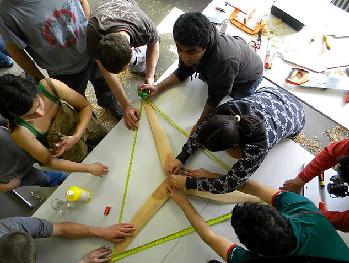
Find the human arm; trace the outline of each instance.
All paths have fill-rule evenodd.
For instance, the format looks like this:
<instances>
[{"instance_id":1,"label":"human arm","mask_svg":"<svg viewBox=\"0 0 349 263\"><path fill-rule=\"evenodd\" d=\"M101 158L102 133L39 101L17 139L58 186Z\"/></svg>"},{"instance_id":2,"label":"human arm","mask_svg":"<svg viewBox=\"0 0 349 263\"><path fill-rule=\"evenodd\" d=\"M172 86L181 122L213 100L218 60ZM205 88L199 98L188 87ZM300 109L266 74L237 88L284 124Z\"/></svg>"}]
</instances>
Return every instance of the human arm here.
<instances>
[{"instance_id":1,"label":"human arm","mask_svg":"<svg viewBox=\"0 0 349 263\"><path fill-rule=\"evenodd\" d=\"M146 60L146 72L145 83L149 84L153 84L154 82L155 70L159 57L159 43L158 41L154 44L149 44L147 45Z\"/></svg>"},{"instance_id":2,"label":"human arm","mask_svg":"<svg viewBox=\"0 0 349 263\"><path fill-rule=\"evenodd\" d=\"M12 179L7 183L0 183L0 191L3 192L9 192L18 187L21 185L21 179L17 177Z\"/></svg>"},{"instance_id":3,"label":"human arm","mask_svg":"<svg viewBox=\"0 0 349 263\"><path fill-rule=\"evenodd\" d=\"M33 61L25 51L24 49L19 48L16 44L12 43L8 43L6 46L8 52L15 62L27 73L37 80L37 81L42 79L46 77L40 72L40 71Z\"/></svg>"},{"instance_id":4,"label":"human arm","mask_svg":"<svg viewBox=\"0 0 349 263\"><path fill-rule=\"evenodd\" d=\"M195 229L200 236L203 241L208 245L221 257L226 261L228 260L227 256L227 252L233 243L224 237L213 232L204 219L200 216L196 210L191 204L184 193L181 191L171 187L169 188L171 196L176 203L182 210L190 223Z\"/></svg>"},{"instance_id":5,"label":"human arm","mask_svg":"<svg viewBox=\"0 0 349 263\"><path fill-rule=\"evenodd\" d=\"M190 176L186 177L186 189L196 189L200 191L206 191L221 194L234 191L244 183L259 167L263 161L266 157L268 152L266 148L248 144L243 147L241 153L241 157L238 162L234 164L230 171L225 175L221 176L217 178L195 178Z\"/></svg>"},{"instance_id":6,"label":"human arm","mask_svg":"<svg viewBox=\"0 0 349 263\"><path fill-rule=\"evenodd\" d=\"M98 176L104 175L108 172L108 168L102 164L98 163L98 162L91 164L78 163L67 160L62 159L54 158L48 149L38 141L34 135L30 131L20 125L19 127L16 127L15 131L11 133L11 136L16 143L36 160L45 166L49 167L54 170L58 170L68 172L86 172Z\"/></svg>"},{"instance_id":7,"label":"human arm","mask_svg":"<svg viewBox=\"0 0 349 263\"><path fill-rule=\"evenodd\" d=\"M196 123L193 127L191 131L191 134L196 131L198 125L200 124L207 119L209 115L215 112L215 107L214 107L210 105L206 102L206 103L202 112L199 118Z\"/></svg>"},{"instance_id":8,"label":"human arm","mask_svg":"<svg viewBox=\"0 0 349 263\"><path fill-rule=\"evenodd\" d=\"M128 100L125 92L119 80L116 75L109 72L105 69L99 60L95 60L101 72L107 83L113 94L122 107L124 114L124 121L127 128L133 130L137 127L137 123L139 119L139 114L138 110L134 108Z\"/></svg>"},{"instance_id":9,"label":"human arm","mask_svg":"<svg viewBox=\"0 0 349 263\"><path fill-rule=\"evenodd\" d=\"M144 90L148 92L150 96L153 96L162 92L168 88L169 88L183 81L188 77L194 73L193 67L189 67L184 64L181 60L179 60L179 64L177 69L171 74L162 81L159 83L155 85L146 84L142 84L139 86L139 90L143 91Z\"/></svg>"},{"instance_id":10,"label":"human arm","mask_svg":"<svg viewBox=\"0 0 349 263\"><path fill-rule=\"evenodd\" d=\"M326 170L336 165L337 163L337 158L349 154L349 139L345 139L345 140L338 142L333 143L324 148L321 152L317 154L313 160L307 165L306 165L301 173L297 176L301 179L306 183L313 179L315 177L319 175Z\"/></svg>"},{"instance_id":11,"label":"human arm","mask_svg":"<svg viewBox=\"0 0 349 263\"><path fill-rule=\"evenodd\" d=\"M341 156L348 155L349 153L349 138L339 142L332 143L326 147L319 153L315 157L310 163L306 165L302 171L298 175L298 176L292 179L285 181L283 185L280 189L299 193L301 188L315 177L318 176L326 170L336 165L337 163L337 158Z\"/></svg>"},{"instance_id":12,"label":"human arm","mask_svg":"<svg viewBox=\"0 0 349 263\"><path fill-rule=\"evenodd\" d=\"M84 12L86 18L89 19L90 17L90 8L89 4L87 0L79 0Z\"/></svg>"},{"instance_id":13,"label":"human arm","mask_svg":"<svg viewBox=\"0 0 349 263\"><path fill-rule=\"evenodd\" d=\"M69 136L65 136L61 141L56 144L57 149L56 149L53 157L58 157L62 155L66 151L72 148L80 139L84 133L91 119L92 115L92 107L85 97L75 91L67 86L67 85L60 81L55 79L51 79L52 84L56 91L51 91L63 100L65 101L76 109L79 115L79 121L75 128L74 134ZM41 81L45 88L49 90L51 88L46 80Z\"/></svg>"},{"instance_id":14,"label":"human arm","mask_svg":"<svg viewBox=\"0 0 349 263\"><path fill-rule=\"evenodd\" d=\"M67 239L93 238L101 238L111 242L115 243L123 241L125 237L133 236L133 233L135 229L134 225L125 223L121 224L115 224L108 227L100 227L90 226L77 223L66 222L62 223L57 223L53 224L53 228L52 237L61 237Z\"/></svg>"},{"instance_id":15,"label":"human arm","mask_svg":"<svg viewBox=\"0 0 349 263\"><path fill-rule=\"evenodd\" d=\"M147 84L147 83L139 85L139 88L137 88L141 91L147 91L150 96L154 96L162 92L168 88L173 86L181 82L176 76L175 74L171 74L162 81L159 83L155 85L153 84Z\"/></svg>"}]
</instances>

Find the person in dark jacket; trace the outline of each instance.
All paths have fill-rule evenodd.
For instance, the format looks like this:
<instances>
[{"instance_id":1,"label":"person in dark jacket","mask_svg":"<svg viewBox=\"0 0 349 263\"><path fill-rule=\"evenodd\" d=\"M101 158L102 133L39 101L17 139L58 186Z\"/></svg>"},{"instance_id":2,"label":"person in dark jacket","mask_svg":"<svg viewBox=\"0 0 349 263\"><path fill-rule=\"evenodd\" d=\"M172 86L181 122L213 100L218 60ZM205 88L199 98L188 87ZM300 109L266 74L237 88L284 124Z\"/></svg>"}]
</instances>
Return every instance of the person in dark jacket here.
<instances>
[{"instance_id":1,"label":"person in dark jacket","mask_svg":"<svg viewBox=\"0 0 349 263\"><path fill-rule=\"evenodd\" d=\"M197 130L191 135L183 147L181 152L176 158L168 163L168 169L172 186L177 188L196 189L200 191L207 191L220 194L234 191L238 188L257 170L272 148L275 145L282 139L295 137L301 130L304 126L305 120L303 107L295 97L282 89L267 87L258 89L254 95L238 100L231 100L219 106L216 111L216 114L198 126ZM237 159L240 159L233 166L227 175L212 173L203 169L191 170L184 170L184 174L180 175L174 175L173 173L178 170L195 151L202 146L211 151L236 150L239 152Z\"/></svg>"},{"instance_id":2,"label":"person in dark jacket","mask_svg":"<svg viewBox=\"0 0 349 263\"><path fill-rule=\"evenodd\" d=\"M208 84L208 98L203 111L192 131L196 129L197 125L206 119L214 110L225 96L229 95L235 99L239 99L253 94L262 79L263 69L263 64L260 58L252 49L245 40L237 36L231 36L219 33L216 29L204 15L198 12L182 14L175 22L173 30L173 35L176 45L178 54L180 58L178 68L169 76L161 82L155 85L147 84L140 85L138 89L147 91L152 96L156 95L167 88L183 81L188 77L194 74L199 74L199 78Z\"/></svg>"}]
</instances>

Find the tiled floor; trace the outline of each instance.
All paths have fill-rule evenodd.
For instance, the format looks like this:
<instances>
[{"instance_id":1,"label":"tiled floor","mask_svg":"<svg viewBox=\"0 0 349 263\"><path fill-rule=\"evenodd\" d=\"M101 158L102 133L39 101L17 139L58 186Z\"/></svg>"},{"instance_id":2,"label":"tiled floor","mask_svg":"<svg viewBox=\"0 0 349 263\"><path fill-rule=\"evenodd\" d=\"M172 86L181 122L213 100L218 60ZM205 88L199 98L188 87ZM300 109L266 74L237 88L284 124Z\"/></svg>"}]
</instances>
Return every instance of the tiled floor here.
<instances>
[{"instance_id":1,"label":"tiled floor","mask_svg":"<svg viewBox=\"0 0 349 263\"><path fill-rule=\"evenodd\" d=\"M153 20L158 25L174 6L186 12L189 11L202 11L210 1L208 0L179 0L175 1L167 0L137 0L140 6ZM328 137L324 133L325 130L332 129L338 125L315 110L304 104L304 106L306 113L306 124L304 130L305 138L303 141L307 141L308 147L312 148L314 144L312 138L317 137L315 141L319 141L319 146L315 148L320 148L328 144L329 141ZM8 194L0 193L0 218L22 215L31 215L34 211L27 208L13 197ZM176 59L176 54L169 50L174 50L174 44L172 40L172 35L161 35L161 51L156 76L160 77L163 73ZM123 78L124 86L128 96L135 98L136 96L136 86L143 80L138 76L128 75L127 77ZM6 70L0 68L0 75L7 73L19 74L21 70L16 64L13 68ZM92 10L95 5L96 0L90 0L91 8ZM347 134L347 130L340 130L340 136Z\"/></svg>"}]
</instances>

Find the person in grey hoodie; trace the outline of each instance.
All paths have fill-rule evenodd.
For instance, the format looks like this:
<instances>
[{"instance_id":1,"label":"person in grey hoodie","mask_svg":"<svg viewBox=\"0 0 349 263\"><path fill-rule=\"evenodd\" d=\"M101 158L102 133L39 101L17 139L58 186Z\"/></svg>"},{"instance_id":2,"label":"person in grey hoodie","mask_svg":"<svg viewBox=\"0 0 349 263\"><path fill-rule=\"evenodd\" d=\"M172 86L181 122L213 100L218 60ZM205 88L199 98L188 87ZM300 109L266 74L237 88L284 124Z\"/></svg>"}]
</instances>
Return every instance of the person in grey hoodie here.
<instances>
[{"instance_id":1,"label":"person in grey hoodie","mask_svg":"<svg viewBox=\"0 0 349 263\"><path fill-rule=\"evenodd\" d=\"M146 84L139 85L139 90L146 91L152 96L156 95L167 88L179 83L195 73L195 77L198 73L200 79L207 83L208 87L208 97L202 113L192 130L194 132L198 124L202 123L215 109L226 95L230 95L232 98L237 99L243 98L253 94L262 79L263 71L263 64L261 59L243 39L237 36L231 36L220 33L217 30L210 22L207 17L198 12L182 14L176 21L173 30L173 35L176 45L178 54L180 59L178 68L172 74L156 85Z\"/></svg>"}]
</instances>

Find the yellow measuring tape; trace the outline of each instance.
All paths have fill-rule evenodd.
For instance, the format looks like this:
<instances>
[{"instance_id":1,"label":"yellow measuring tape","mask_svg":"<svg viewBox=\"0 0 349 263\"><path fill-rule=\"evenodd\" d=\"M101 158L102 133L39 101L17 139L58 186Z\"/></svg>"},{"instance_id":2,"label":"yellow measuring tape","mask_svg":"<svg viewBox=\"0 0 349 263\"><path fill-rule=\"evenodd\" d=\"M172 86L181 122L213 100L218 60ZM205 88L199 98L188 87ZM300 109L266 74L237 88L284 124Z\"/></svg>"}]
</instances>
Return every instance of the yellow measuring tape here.
<instances>
[{"instance_id":1,"label":"yellow measuring tape","mask_svg":"<svg viewBox=\"0 0 349 263\"><path fill-rule=\"evenodd\" d=\"M137 127L135 131L135 133L133 139L131 154L128 169L125 185L124 190L123 197L120 210L119 221L118 219L119 224L122 223L123 213L125 205L128 188L128 185L131 173L134 155L136 143L137 142L138 134L139 127ZM141 101L140 110L139 108L140 115L141 115L143 107L143 101Z\"/></svg>"},{"instance_id":2,"label":"yellow measuring tape","mask_svg":"<svg viewBox=\"0 0 349 263\"><path fill-rule=\"evenodd\" d=\"M187 228L183 229L174 233L170 234L166 236L152 241L143 245L136 247L115 255L112 258L111 262L115 262L116 261L132 255L153 247L181 237L188 234L195 232L195 230L192 226ZM211 226L222 222L228 220L232 217L232 213L226 213L226 214L210 219L207 222L208 225Z\"/></svg>"},{"instance_id":3,"label":"yellow measuring tape","mask_svg":"<svg viewBox=\"0 0 349 263\"><path fill-rule=\"evenodd\" d=\"M148 98L143 100L147 103L156 111L166 120L170 123L182 134L188 138L189 137L189 133L187 132L182 128L167 115L162 111ZM212 160L223 168L229 171L231 167L227 164L221 160L209 151L208 150L204 148L203 150L206 155Z\"/></svg>"}]
</instances>

